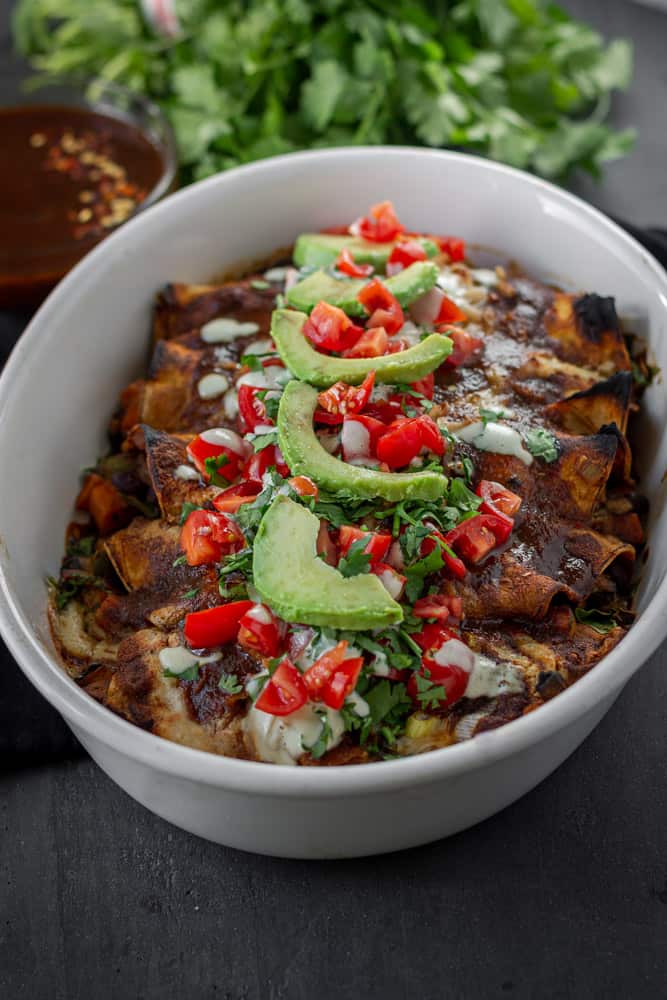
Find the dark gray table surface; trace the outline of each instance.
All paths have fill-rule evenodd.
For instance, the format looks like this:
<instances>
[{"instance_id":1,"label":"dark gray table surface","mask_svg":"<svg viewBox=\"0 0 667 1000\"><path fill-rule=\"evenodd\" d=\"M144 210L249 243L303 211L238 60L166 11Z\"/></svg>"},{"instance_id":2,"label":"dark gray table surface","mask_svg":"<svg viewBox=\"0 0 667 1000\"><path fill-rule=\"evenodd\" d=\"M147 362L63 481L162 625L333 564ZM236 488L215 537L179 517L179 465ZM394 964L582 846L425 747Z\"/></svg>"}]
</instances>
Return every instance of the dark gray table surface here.
<instances>
[{"instance_id":1,"label":"dark gray table surface","mask_svg":"<svg viewBox=\"0 0 667 1000\"><path fill-rule=\"evenodd\" d=\"M215 846L174 829L129 799L86 758L8 771L0 780L0 997L34 1000L219 997L225 1000L363 998L650 998L667 996L667 892L665 752L667 650L663 647L629 684L599 728L550 779L503 813L450 840L400 854L351 862L303 863L255 857ZM637 45L637 68L633 90L616 101L615 120L640 126L642 137L634 155L612 168L599 188L582 181L573 186L602 208L640 224L667 225L667 72L664 61L667 17L623 0L572 0L564 6L594 22L604 33L631 36ZM9 53L6 0L1 0L0 96L12 92L23 68ZM0 314L0 363L25 322L25 314ZM3 690L22 700L25 688L7 653L1 662Z\"/></svg>"}]
</instances>

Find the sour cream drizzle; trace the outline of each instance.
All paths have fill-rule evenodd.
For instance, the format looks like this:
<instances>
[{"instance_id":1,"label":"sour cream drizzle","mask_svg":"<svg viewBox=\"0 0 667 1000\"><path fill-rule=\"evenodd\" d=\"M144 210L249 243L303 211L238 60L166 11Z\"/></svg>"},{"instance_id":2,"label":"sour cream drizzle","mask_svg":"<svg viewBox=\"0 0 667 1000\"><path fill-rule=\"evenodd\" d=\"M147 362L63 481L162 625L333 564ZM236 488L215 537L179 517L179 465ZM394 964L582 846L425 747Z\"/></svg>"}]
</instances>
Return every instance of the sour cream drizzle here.
<instances>
[{"instance_id":1,"label":"sour cream drizzle","mask_svg":"<svg viewBox=\"0 0 667 1000\"><path fill-rule=\"evenodd\" d=\"M511 455L519 459L526 465L531 465L534 457L524 448L520 434L513 428L490 420L485 426L483 422L477 421L454 431L454 435L461 440L468 443L481 450L498 454Z\"/></svg>"},{"instance_id":2,"label":"sour cream drizzle","mask_svg":"<svg viewBox=\"0 0 667 1000\"><path fill-rule=\"evenodd\" d=\"M243 728L253 745L257 755L261 760L277 764L295 766L299 757L318 741L322 733L323 720L327 719L329 732L325 748L329 750L338 745L343 737L345 726L340 712L324 706L318 706L318 710L309 702L289 716L278 717L268 714L253 706L248 712L243 723Z\"/></svg>"},{"instance_id":3,"label":"sour cream drizzle","mask_svg":"<svg viewBox=\"0 0 667 1000\"><path fill-rule=\"evenodd\" d=\"M200 480L199 472L194 468L185 464L181 464L175 469L174 474L175 477L182 480L191 481Z\"/></svg>"},{"instance_id":4,"label":"sour cream drizzle","mask_svg":"<svg viewBox=\"0 0 667 1000\"><path fill-rule=\"evenodd\" d=\"M250 336L256 334L260 328L256 322L242 322L235 319L226 317L212 320L202 327L200 333L201 338L207 343L221 343L230 342L240 337Z\"/></svg>"},{"instance_id":5,"label":"sour cream drizzle","mask_svg":"<svg viewBox=\"0 0 667 1000\"><path fill-rule=\"evenodd\" d=\"M184 646L177 646L175 647L167 647L161 650L159 654L159 661L162 668L172 674L178 675L184 673L193 666L218 661L220 658L220 654L213 654L206 656L197 656Z\"/></svg>"},{"instance_id":6,"label":"sour cream drizzle","mask_svg":"<svg viewBox=\"0 0 667 1000\"><path fill-rule=\"evenodd\" d=\"M212 399L224 394L229 387L229 381L228 377L220 373L209 373L201 378L198 383L197 388L200 398L205 399Z\"/></svg>"}]
</instances>

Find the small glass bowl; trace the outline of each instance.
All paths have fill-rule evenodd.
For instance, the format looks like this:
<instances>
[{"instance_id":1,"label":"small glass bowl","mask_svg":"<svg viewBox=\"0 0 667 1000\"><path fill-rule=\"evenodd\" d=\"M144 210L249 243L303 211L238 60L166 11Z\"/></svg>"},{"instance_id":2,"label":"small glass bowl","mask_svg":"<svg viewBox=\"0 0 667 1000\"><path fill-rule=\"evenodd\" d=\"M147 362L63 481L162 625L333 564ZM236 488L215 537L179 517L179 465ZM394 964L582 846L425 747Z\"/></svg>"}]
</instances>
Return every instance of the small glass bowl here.
<instances>
[{"instance_id":1,"label":"small glass bowl","mask_svg":"<svg viewBox=\"0 0 667 1000\"><path fill-rule=\"evenodd\" d=\"M162 168L159 176L142 201L137 205L128 218L151 206L177 186L177 157L175 139L167 118L154 102L117 84L101 80L57 79L49 78L48 82L34 86L21 94L15 105L0 107L0 134L7 116L20 114L22 109L33 107L58 106L70 109L84 109L124 122L141 132L157 152ZM123 222L108 227L103 233L75 240L64 235L62 241L49 241L49 245L26 245L10 239L0 213L0 246L0 307L38 304L50 290L88 251ZM35 212L39 212L39 190L35 191ZM11 149L3 143L3 155L11 155Z\"/></svg>"}]
</instances>

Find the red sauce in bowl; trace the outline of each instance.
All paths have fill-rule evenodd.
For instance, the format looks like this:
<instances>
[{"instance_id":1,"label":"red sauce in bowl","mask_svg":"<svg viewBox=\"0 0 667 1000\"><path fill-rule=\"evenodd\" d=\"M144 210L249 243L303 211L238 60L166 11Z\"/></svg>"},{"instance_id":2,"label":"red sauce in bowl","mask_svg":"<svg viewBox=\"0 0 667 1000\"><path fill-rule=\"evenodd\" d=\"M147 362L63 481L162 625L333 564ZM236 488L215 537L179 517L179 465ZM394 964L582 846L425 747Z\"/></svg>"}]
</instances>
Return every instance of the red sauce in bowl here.
<instances>
[{"instance_id":1,"label":"red sauce in bowl","mask_svg":"<svg viewBox=\"0 0 667 1000\"><path fill-rule=\"evenodd\" d=\"M0 306L38 301L96 243L136 211L162 177L165 164L161 152L145 133L125 120L90 109L60 105L30 105L0 110L3 155L0 170Z\"/></svg>"}]
</instances>

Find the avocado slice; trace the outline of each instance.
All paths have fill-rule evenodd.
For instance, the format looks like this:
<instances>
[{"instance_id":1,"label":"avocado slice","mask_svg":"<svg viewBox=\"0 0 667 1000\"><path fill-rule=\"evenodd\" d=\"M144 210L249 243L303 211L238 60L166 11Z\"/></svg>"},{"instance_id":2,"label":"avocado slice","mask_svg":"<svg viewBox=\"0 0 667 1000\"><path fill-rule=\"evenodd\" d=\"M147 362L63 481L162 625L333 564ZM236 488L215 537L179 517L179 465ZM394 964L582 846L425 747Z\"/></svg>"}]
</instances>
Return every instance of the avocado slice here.
<instances>
[{"instance_id":1,"label":"avocado slice","mask_svg":"<svg viewBox=\"0 0 667 1000\"><path fill-rule=\"evenodd\" d=\"M357 358L349 359L332 357L317 351L301 331L308 316L300 312L282 309L274 311L272 317L271 334L283 361L295 377L322 388L328 387L337 381L343 381L349 384L359 384L370 371L375 371L376 381L386 383L406 383L418 380L437 368L452 351L452 341L443 334L433 333L417 344L399 353L365 359Z\"/></svg>"},{"instance_id":2,"label":"avocado slice","mask_svg":"<svg viewBox=\"0 0 667 1000\"><path fill-rule=\"evenodd\" d=\"M424 471L409 473L386 473L349 464L329 454L319 442L313 426L313 417L317 404L317 389L304 382L293 380L287 384L280 401L277 423L280 449L293 475L305 475L332 494L351 495L363 498L381 498L391 501L410 499L434 500L443 495L447 486L447 478L438 472Z\"/></svg>"},{"instance_id":3,"label":"avocado slice","mask_svg":"<svg viewBox=\"0 0 667 1000\"><path fill-rule=\"evenodd\" d=\"M296 267L308 267L323 268L334 264L341 251L346 248L350 251L356 263L364 264L371 263L377 272L384 272L391 252L396 244L395 242L379 243L369 241L349 235L335 235L323 233L304 233L298 237L294 247L293 256ZM417 238L429 257L435 257L439 251L437 244L425 238Z\"/></svg>"},{"instance_id":4,"label":"avocado slice","mask_svg":"<svg viewBox=\"0 0 667 1000\"><path fill-rule=\"evenodd\" d=\"M253 546L253 584L263 599L279 617L286 621L347 630L362 630L385 627L403 621L403 611L399 604L392 599L376 575L362 574L347 578L317 556L316 543L320 520L305 507L285 496L278 495L262 518Z\"/></svg>"},{"instance_id":5,"label":"avocado slice","mask_svg":"<svg viewBox=\"0 0 667 1000\"><path fill-rule=\"evenodd\" d=\"M337 278L323 270L317 270L289 289L286 297L289 305L303 312L309 313L319 301L325 301L342 309L350 316L367 316L367 311L357 298L361 290L368 282L363 279ZM397 274L384 280L385 287L398 299L401 306L407 306L435 286L438 276L438 270L435 264L430 261L417 261Z\"/></svg>"}]
</instances>

